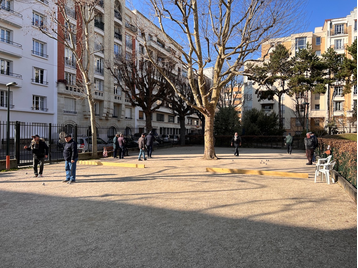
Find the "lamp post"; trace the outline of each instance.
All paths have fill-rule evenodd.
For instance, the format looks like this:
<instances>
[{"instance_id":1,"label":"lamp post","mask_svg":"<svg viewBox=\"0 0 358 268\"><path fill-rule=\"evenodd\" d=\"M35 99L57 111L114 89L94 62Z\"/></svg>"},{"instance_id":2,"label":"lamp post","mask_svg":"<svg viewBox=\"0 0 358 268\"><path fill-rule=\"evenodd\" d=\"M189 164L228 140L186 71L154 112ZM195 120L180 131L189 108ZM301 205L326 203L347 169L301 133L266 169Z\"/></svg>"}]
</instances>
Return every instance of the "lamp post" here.
<instances>
[{"instance_id":1,"label":"lamp post","mask_svg":"<svg viewBox=\"0 0 358 268\"><path fill-rule=\"evenodd\" d=\"M304 102L303 105L305 105L306 111L306 134L308 131L308 122L309 124L308 119L308 109L309 103L308 102Z\"/></svg>"},{"instance_id":2,"label":"lamp post","mask_svg":"<svg viewBox=\"0 0 358 268\"><path fill-rule=\"evenodd\" d=\"M15 86L18 84L15 82L11 82L7 84L6 83L7 89L7 136L6 157L6 170L9 170L10 168L10 155L9 151L10 143L9 144L10 136L10 88L11 86Z\"/></svg>"}]
</instances>

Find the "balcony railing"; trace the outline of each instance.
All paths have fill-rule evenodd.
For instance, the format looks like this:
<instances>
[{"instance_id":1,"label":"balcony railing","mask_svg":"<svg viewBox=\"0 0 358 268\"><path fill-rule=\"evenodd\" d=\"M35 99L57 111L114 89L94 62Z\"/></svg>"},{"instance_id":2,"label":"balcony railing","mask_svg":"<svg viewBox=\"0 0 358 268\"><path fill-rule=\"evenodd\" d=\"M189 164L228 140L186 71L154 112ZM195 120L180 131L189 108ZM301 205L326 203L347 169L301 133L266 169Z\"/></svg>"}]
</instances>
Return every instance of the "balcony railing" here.
<instances>
[{"instance_id":1,"label":"balcony railing","mask_svg":"<svg viewBox=\"0 0 358 268\"><path fill-rule=\"evenodd\" d=\"M65 65L73 68L76 68L76 61L73 59L71 59L67 57L65 57Z\"/></svg>"},{"instance_id":2,"label":"balcony railing","mask_svg":"<svg viewBox=\"0 0 358 268\"><path fill-rule=\"evenodd\" d=\"M331 32L331 36L337 35L348 34L348 30L347 29L339 30L332 29Z\"/></svg>"},{"instance_id":3,"label":"balcony railing","mask_svg":"<svg viewBox=\"0 0 358 268\"><path fill-rule=\"evenodd\" d=\"M94 46L94 48L95 52L99 52L104 53L104 48L102 44L95 43Z\"/></svg>"},{"instance_id":4,"label":"balcony railing","mask_svg":"<svg viewBox=\"0 0 358 268\"><path fill-rule=\"evenodd\" d=\"M94 72L97 74L104 75L104 68L95 68Z\"/></svg>"},{"instance_id":5,"label":"balcony railing","mask_svg":"<svg viewBox=\"0 0 358 268\"><path fill-rule=\"evenodd\" d=\"M122 35L120 33L114 32L114 38L115 38L122 41Z\"/></svg>"},{"instance_id":6,"label":"balcony railing","mask_svg":"<svg viewBox=\"0 0 358 268\"><path fill-rule=\"evenodd\" d=\"M46 58L48 58L48 55L44 53L39 51L31 50L32 54L38 56Z\"/></svg>"},{"instance_id":7,"label":"balcony railing","mask_svg":"<svg viewBox=\"0 0 358 268\"><path fill-rule=\"evenodd\" d=\"M48 85L48 82L46 81L41 80L36 78L32 78L31 80L34 84L35 83L43 85Z\"/></svg>"},{"instance_id":8,"label":"balcony railing","mask_svg":"<svg viewBox=\"0 0 358 268\"><path fill-rule=\"evenodd\" d=\"M104 22L96 20L94 22L94 26L102 30L104 30Z\"/></svg>"},{"instance_id":9,"label":"balcony railing","mask_svg":"<svg viewBox=\"0 0 358 268\"><path fill-rule=\"evenodd\" d=\"M127 22L125 23L125 27L135 33L137 32L137 27Z\"/></svg>"},{"instance_id":10,"label":"balcony railing","mask_svg":"<svg viewBox=\"0 0 358 268\"><path fill-rule=\"evenodd\" d=\"M48 108L40 107L34 107L34 106L30 108L33 110L35 110L47 112L48 110Z\"/></svg>"},{"instance_id":11,"label":"balcony railing","mask_svg":"<svg viewBox=\"0 0 358 268\"><path fill-rule=\"evenodd\" d=\"M5 6L4 3L3 1L3 3L0 7L0 10L4 10L9 12L17 16L22 18L23 16L22 14L15 11L9 7Z\"/></svg>"},{"instance_id":12,"label":"balcony railing","mask_svg":"<svg viewBox=\"0 0 358 268\"><path fill-rule=\"evenodd\" d=\"M63 113L72 114L77 114L77 111L67 110L63 110Z\"/></svg>"},{"instance_id":13,"label":"balcony railing","mask_svg":"<svg viewBox=\"0 0 358 268\"><path fill-rule=\"evenodd\" d=\"M116 10L114 10L114 14L115 18L116 18L121 21L122 21L122 16L120 12Z\"/></svg>"},{"instance_id":14,"label":"balcony railing","mask_svg":"<svg viewBox=\"0 0 358 268\"><path fill-rule=\"evenodd\" d=\"M10 72L4 70L0 70L0 74L11 76L17 78L22 79L22 75Z\"/></svg>"},{"instance_id":15,"label":"balcony railing","mask_svg":"<svg viewBox=\"0 0 358 268\"><path fill-rule=\"evenodd\" d=\"M103 8L104 8L104 1L102 0L100 0L98 3L99 6Z\"/></svg>"},{"instance_id":16,"label":"balcony railing","mask_svg":"<svg viewBox=\"0 0 358 268\"><path fill-rule=\"evenodd\" d=\"M50 3L46 0L38 0L41 2L47 5Z\"/></svg>"},{"instance_id":17,"label":"balcony railing","mask_svg":"<svg viewBox=\"0 0 358 268\"><path fill-rule=\"evenodd\" d=\"M8 44L16 46L20 48L22 47L22 45L18 43L8 40L9 39L0 38L0 41Z\"/></svg>"}]
</instances>

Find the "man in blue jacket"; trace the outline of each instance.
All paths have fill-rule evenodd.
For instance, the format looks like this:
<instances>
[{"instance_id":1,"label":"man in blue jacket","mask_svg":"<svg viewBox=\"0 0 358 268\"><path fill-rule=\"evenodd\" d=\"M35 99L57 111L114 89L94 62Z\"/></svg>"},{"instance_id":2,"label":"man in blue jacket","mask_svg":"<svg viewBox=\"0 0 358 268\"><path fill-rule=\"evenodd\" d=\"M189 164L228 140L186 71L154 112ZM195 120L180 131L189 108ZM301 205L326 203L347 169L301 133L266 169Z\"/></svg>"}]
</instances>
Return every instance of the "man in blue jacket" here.
<instances>
[{"instance_id":1,"label":"man in blue jacket","mask_svg":"<svg viewBox=\"0 0 358 268\"><path fill-rule=\"evenodd\" d=\"M66 143L64 147L63 154L65 162L66 178L63 182L67 182L70 184L76 181L76 163L78 159L77 143L71 138L71 135L67 134L65 138Z\"/></svg>"}]
</instances>

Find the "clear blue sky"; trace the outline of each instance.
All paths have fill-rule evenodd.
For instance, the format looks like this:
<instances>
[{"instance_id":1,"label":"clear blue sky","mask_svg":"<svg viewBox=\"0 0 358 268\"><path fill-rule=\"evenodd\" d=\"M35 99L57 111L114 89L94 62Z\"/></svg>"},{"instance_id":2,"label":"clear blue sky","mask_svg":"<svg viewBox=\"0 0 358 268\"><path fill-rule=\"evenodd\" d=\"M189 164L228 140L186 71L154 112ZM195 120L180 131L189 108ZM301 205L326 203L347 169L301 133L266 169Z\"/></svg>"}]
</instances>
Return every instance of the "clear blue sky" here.
<instances>
[{"instance_id":1,"label":"clear blue sky","mask_svg":"<svg viewBox=\"0 0 358 268\"><path fill-rule=\"evenodd\" d=\"M308 29L303 29L303 31L312 31L313 33L315 27L319 27L323 26L325 20L330 19L344 17L350 14L350 13L357 5L357 0L307 0L306 5L305 12L306 10L305 18L308 25ZM149 9L148 5L143 2L148 2L145 0L127 0L127 7L136 9L140 11L143 15L148 16ZM132 2L133 7L130 6L129 2Z\"/></svg>"}]
</instances>

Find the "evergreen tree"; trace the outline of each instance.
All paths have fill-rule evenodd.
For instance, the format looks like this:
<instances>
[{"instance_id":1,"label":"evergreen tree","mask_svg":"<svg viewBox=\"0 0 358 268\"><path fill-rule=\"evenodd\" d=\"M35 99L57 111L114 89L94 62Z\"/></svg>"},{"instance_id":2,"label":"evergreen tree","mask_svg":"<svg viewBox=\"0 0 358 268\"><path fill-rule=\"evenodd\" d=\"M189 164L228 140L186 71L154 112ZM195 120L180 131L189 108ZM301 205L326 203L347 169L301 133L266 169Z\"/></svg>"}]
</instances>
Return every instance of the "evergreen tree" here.
<instances>
[{"instance_id":1,"label":"evergreen tree","mask_svg":"<svg viewBox=\"0 0 358 268\"><path fill-rule=\"evenodd\" d=\"M238 132L240 133L241 127L241 126L238 115L238 111L232 106L227 106L229 107L224 107L222 108L216 113L214 123L214 133L217 135L233 135L233 133Z\"/></svg>"}]
</instances>

